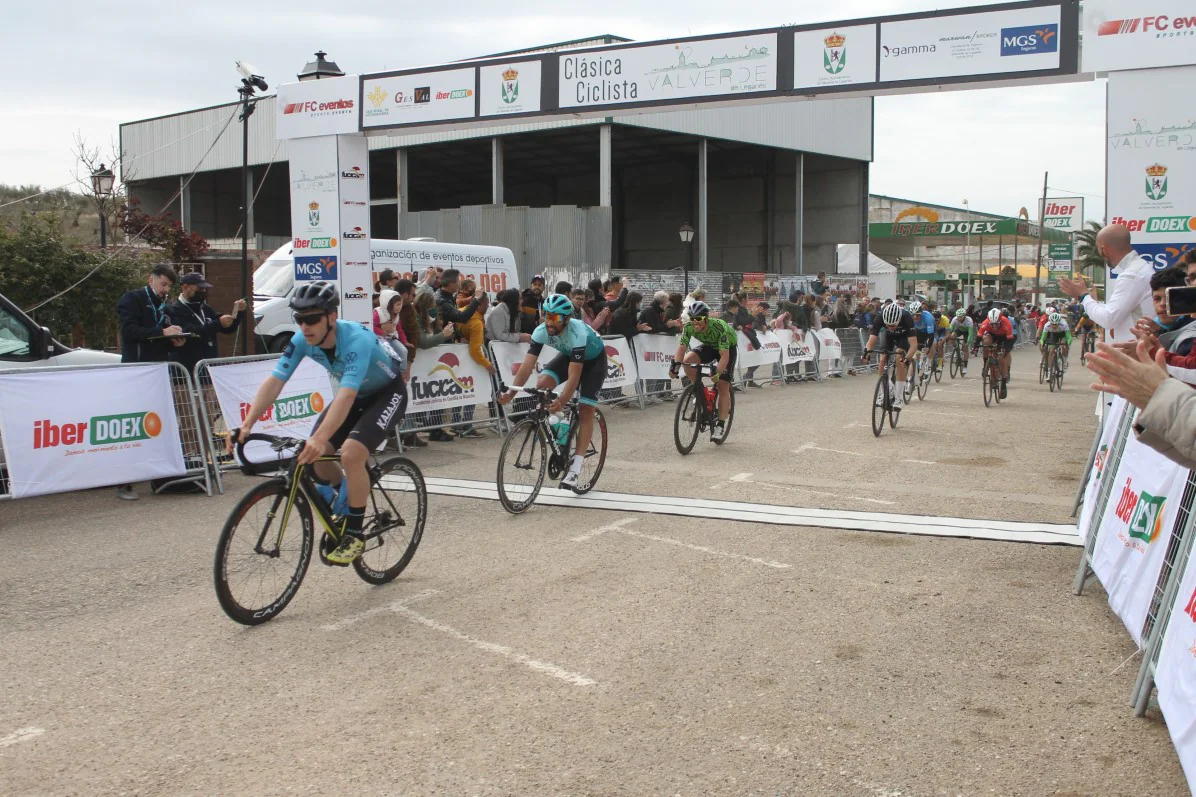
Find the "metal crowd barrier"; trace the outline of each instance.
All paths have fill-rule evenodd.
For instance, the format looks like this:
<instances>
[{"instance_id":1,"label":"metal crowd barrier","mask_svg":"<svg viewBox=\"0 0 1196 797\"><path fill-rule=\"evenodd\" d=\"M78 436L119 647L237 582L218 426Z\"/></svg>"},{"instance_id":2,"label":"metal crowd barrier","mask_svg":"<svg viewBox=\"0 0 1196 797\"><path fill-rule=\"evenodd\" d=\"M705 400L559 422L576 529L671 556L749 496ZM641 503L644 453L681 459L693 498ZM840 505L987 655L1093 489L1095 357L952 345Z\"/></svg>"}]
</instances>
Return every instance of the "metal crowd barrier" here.
<instances>
[{"instance_id":1,"label":"metal crowd barrier","mask_svg":"<svg viewBox=\"0 0 1196 797\"><path fill-rule=\"evenodd\" d=\"M171 382L173 400L184 458L185 472L177 477L153 480L153 492L157 494L175 486L190 483L201 484L208 496L212 496L212 473L209 469L210 459L201 422L201 411L197 404L192 376L177 362L166 362ZM5 376L29 372L51 372L57 374L74 371L145 367L145 363L115 363L111 364L25 368L4 371ZM7 469L0 473L0 500L12 500ZM121 483L119 479L112 484L117 485Z\"/></svg>"}]
</instances>

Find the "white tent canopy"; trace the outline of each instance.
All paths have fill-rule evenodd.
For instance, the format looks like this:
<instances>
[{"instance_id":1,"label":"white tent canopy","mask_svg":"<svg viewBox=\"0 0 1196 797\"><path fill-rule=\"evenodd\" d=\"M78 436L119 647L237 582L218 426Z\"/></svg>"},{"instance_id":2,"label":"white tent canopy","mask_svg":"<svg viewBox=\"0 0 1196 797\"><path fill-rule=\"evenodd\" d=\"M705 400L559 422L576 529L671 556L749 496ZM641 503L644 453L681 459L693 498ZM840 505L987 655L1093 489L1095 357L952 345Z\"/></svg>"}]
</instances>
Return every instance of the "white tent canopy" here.
<instances>
[{"instance_id":1,"label":"white tent canopy","mask_svg":"<svg viewBox=\"0 0 1196 797\"><path fill-rule=\"evenodd\" d=\"M869 291L872 296L883 298L895 298L897 294L897 268L884 260L869 252L868 257L868 271ZM859 274L859 244L840 244L837 248L837 261L836 274Z\"/></svg>"}]
</instances>

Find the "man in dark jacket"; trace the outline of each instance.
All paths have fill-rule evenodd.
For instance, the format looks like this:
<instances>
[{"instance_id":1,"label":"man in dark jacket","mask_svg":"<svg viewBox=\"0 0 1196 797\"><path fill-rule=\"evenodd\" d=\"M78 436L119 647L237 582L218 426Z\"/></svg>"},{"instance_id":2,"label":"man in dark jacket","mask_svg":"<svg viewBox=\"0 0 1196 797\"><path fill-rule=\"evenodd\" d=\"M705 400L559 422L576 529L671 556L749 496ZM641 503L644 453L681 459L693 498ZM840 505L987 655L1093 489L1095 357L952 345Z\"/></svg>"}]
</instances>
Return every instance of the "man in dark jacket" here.
<instances>
[{"instance_id":1,"label":"man in dark jacket","mask_svg":"<svg viewBox=\"0 0 1196 797\"><path fill-rule=\"evenodd\" d=\"M723 319L737 331L742 332L756 351L761 347L754 325L754 320L749 310L741 305L739 299L733 298L727 302ZM753 366L745 371L744 376L745 384L749 387L761 388L762 386L754 380L757 366ZM735 390L743 391L743 386L735 386Z\"/></svg>"},{"instance_id":2,"label":"man in dark jacket","mask_svg":"<svg viewBox=\"0 0 1196 797\"><path fill-rule=\"evenodd\" d=\"M234 334L239 326L246 304L245 299L238 299L235 303L231 314L221 315L206 303L207 292L212 286L198 272L191 272L181 278L181 292L177 301L167 306L167 313L171 320L186 333L197 334L197 338L188 339L176 350L174 359L192 373L199 360L218 357L216 337L218 333Z\"/></svg>"},{"instance_id":3,"label":"man in dark jacket","mask_svg":"<svg viewBox=\"0 0 1196 797\"><path fill-rule=\"evenodd\" d=\"M521 320L521 332L530 333L534 331L541 321L541 311L545 281L543 276L537 275L531 279L529 288L525 289L522 293Z\"/></svg>"},{"instance_id":4,"label":"man in dark jacket","mask_svg":"<svg viewBox=\"0 0 1196 797\"><path fill-rule=\"evenodd\" d=\"M153 267L147 281L147 285L127 292L118 300L116 309L120 324L120 333L122 349L122 363L151 362L164 362L170 359L175 348L182 345L182 339L170 340L163 336L181 334L183 330L172 321L166 311L168 290L177 282L177 274L169 264L158 264Z\"/></svg>"},{"instance_id":5,"label":"man in dark jacket","mask_svg":"<svg viewBox=\"0 0 1196 797\"><path fill-rule=\"evenodd\" d=\"M438 317L442 324L463 324L471 318L478 309L478 298L472 299L468 305L459 309L456 301L460 278L460 270L449 268L440 275L440 288L436 295L436 302Z\"/></svg>"},{"instance_id":6,"label":"man in dark jacket","mask_svg":"<svg viewBox=\"0 0 1196 797\"><path fill-rule=\"evenodd\" d=\"M669 331L665 317L668 300L668 293L664 291L657 291L649 305L640 313L639 322L648 326L648 332L659 334L667 334Z\"/></svg>"}]
</instances>

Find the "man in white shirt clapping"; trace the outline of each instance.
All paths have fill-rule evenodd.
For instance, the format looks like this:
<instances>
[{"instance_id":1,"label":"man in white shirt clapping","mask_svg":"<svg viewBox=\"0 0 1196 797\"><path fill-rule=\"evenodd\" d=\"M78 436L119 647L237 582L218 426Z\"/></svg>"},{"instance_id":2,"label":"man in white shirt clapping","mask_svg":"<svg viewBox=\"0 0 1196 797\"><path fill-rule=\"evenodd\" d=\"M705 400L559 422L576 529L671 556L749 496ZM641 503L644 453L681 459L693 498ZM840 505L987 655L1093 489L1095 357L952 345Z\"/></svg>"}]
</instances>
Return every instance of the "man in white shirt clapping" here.
<instances>
[{"instance_id":1,"label":"man in white shirt clapping","mask_svg":"<svg viewBox=\"0 0 1196 797\"><path fill-rule=\"evenodd\" d=\"M1097 325L1104 328L1114 343L1133 341L1132 329L1139 317L1153 317L1154 313L1151 295L1150 279L1154 272L1152 265L1133 250L1129 230L1125 225L1115 224L1104 227L1096 237L1097 250L1112 268L1113 279L1107 290L1107 301L1101 302L1095 298L1095 289L1090 289L1084 280L1059 279L1060 290L1069 297L1082 299L1085 312Z\"/></svg>"}]
</instances>

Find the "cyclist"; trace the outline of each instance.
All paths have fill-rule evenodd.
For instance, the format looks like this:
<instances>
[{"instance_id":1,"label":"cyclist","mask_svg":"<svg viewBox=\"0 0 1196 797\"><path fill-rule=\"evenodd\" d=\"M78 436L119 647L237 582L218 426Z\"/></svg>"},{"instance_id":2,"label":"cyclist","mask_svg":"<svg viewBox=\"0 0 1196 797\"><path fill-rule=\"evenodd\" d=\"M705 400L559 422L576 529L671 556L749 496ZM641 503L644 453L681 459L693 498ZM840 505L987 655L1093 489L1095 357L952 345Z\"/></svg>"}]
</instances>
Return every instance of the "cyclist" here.
<instances>
[{"instance_id":1,"label":"cyclist","mask_svg":"<svg viewBox=\"0 0 1196 797\"><path fill-rule=\"evenodd\" d=\"M882 371L886 366L887 357L894 353L894 349L900 349L905 355L896 362L897 382L905 384L908 364L918 351L918 336L914 328L914 319L910 312L893 303L885 306L872 326L870 335L861 359L866 363L879 340L882 347L880 366ZM904 389L898 390L892 381L889 386L889 391L893 398L893 408L900 409L904 407Z\"/></svg>"},{"instance_id":2,"label":"cyclist","mask_svg":"<svg viewBox=\"0 0 1196 797\"><path fill-rule=\"evenodd\" d=\"M1085 312L1081 312L1079 319L1075 324L1074 333L1080 337L1081 348L1082 354L1087 351L1088 335L1096 335L1095 324L1089 316Z\"/></svg>"},{"instance_id":3,"label":"cyclist","mask_svg":"<svg viewBox=\"0 0 1196 797\"><path fill-rule=\"evenodd\" d=\"M549 410L558 414L570 400L575 392L579 391L579 416L574 457L560 484L563 488L575 489L591 440L598 394L607 375L605 345L596 331L584 322L574 317L575 308L569 298L561 294L553 294L543 301L544 320L532 332L528 352L513 379L513 385L498 398L499 404L508 404L534 371L538 357L546 344L559 353L542 370L536 385L540 390L552 390L563 384Z\"/></svg>"},{"instance_id":4,"label":"cyclist","mask_svg":"<svg viewBox=\"0 0 1196 797\"><path fill-rule=\"evenodd\" d=\"M960 348L962 360L960 364L961 374L966 376L966 372L969 355L969 347L972 342L976 327L974 322L965 309L959 308L950 323L947 339L952 340L958 338L962 341Z\"/></svg>"},{"instance_id":5,"label":"cyclist","mask_svg":"<svg viewBox=\"0 0 1196 797\"><path fill-rule=\"evenodd\" d=\"M337 319L339 300L336 285L326 282L302 283L289 303L299 330L285 346L272 374L262 384L240 428L228 436L227 447L230 451L236 440L250 434L256 421L271 407L302 360L309 357L330 372L340 383L333 399L318 418L314 430L297 457L299 464L314 464L314 481L337 515L342 516L342 541L326 558L334 564L347 565L360 556L365 546L361 534L370 487L366 464L369 457L404 417L408 394L401 375L406 368L400 355L362 325ZM341 449L340 463L316 460ZM332 484L342 485L338 494L333 490Z\"/></svg>"},{"instance_id":6,"label":"cyclist","mask_svg":"<svg viewBox=\"0 0 1196 797\"><path fill-rule=\"evenodd\" d=\"M930 308L936 323L934 337L935 344L934 355L934 363L936 367L940 367L942 359L944 355L944 343L947 335L950 329L951 323L949 317L943 312L939 310L936 303L930 302Z\"/></svg>"},{"instance_id":7,"label":"cyclist","mask_svg":"<svg viewBox=\"0 0 1196 797\"><path fill-rule=\"evenodd\" d=\"M936 323L933 314L924 308L921 302L914 300L906 308L910 313L913 319L919 345L919 350L931 355L934 341L934 335Z\"/></svg>"},{"instance_id":8,"label":"cyclist","mask_svg":"<svg viewBox=\"0 0 1196 797\"><path fill-rule=\"evenodd\" d=\"M1000 308L993 307L980 327L977 334L986 346L994 345L999 346L1001 351L1000 358L1001 375L1000 396L1003 399L1007 397L1007 386L1010 372L1011 356L1015 341L1012 323L1008 317L1004 315Z\"/></svg>"},{"instance_id":9,"label":"cyclist","mask_svg":"<svg viewBox=\"0 0 1196 797\"><path fill-rule=\"evenodd\" d=\"M1070 345L1072 341L1072 334L1067 322L1059 312L1054 312L1049 315L1047 323L1041 329L1039 341L1040 349L1045 355L1047 351L1047 345L1056 344L1062 345L1063 349L1062 357L1067 360ZM1053 369L1056 353L1053 345L1048 356L1048 374Z\"/></svg>"},{"instance_id":10,"label":"cyclist","mask_svg":"<svg viewBox=\"0 0 1196 797\"><path fill-rule=\"evenodd\" d=\"M710 316L710 307L701 300L692 303L688 311L689 321L684 325L670 369L670 377L675 378L678 370L683 364L690 383L696 383L696 370L692 367L699 363L707 364L716 363L712 380L718 391L718 418L712 431L712 440L722 440L726 432L726 423L730 410L730 396L734 370L737 359L737 336L735 331L727 322ZM692 338L696 338L702 345L686 352Z\"/></svg>"}]
</instances>

